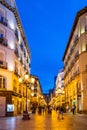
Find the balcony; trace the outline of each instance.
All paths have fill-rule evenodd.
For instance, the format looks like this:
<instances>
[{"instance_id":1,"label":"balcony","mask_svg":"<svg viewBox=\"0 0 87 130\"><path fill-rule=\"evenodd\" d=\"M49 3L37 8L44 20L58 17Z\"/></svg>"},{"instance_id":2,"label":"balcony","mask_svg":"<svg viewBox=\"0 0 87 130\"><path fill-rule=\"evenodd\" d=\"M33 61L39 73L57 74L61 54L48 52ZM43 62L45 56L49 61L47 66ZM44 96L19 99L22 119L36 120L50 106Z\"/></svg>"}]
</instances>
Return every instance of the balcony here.
<instances>
[{"instance_id":1,"label":"balcony","mask_svg":"<svg viewBox=\"0 0 87 130\"><path fill-rule=\"evenodd\" d=\"M15 32L15 35L18 41L19 39L18 30L16 28Z\"/></svg>"},{"instance_id":2,"label":"balcony","mask_svg":"<svg viewBox=\"0 0 87 130\"><path fill-rule=\"evenodd\" d=\"M77 45L79 38L77 34L74 40L75 47Z\"/></svg>"},{"instance_id":3,"label":"balcony","mask_svg":"<svg viewBox=\"0 0 87 130\"><path fill-rule=\"evenodd\" d=\"M68 68L68 73L69 73L71 69L70 68L69 66Z\"/></svg>"},{"instance_id":4,"label":"balcony","mask_svg":"<svg viewBox=\"0 0 87 130\"><path fill-rule=\"evenodd\" d=\"M17 92L17 87L15 86L13 86L13 91L16 92Z\"/></svg>"},{"instance_id":5,"label":"balcony","mask_svg":"<svg viewBox=\"0 0 87 130\"><path fill-rule=\"evenodd\" d=\"M15 50L15 54L19 59L19 54L18 49L17 47Z\"/></svg>"},{"instance_id":6,"label":"balcony","mask_svg":"<svg viewBox=\"0 0 87 130\"><path fill-rule=\"evenodd\" d=\"M72 60L71 63L71 68L73 68L75 61L76 60Z\"/></svg>"},{"instance_id":7,"label":"balcony","mask_svg":"<svg viewBox=\"0 0 87 130\"><path fill-rule=\"evenodd\" d=\"M0 68L7 69L7 62L1 61L0 62Z\"/></svg>"},{"instance_id":8,"label":"balcony","mask_svg":"<svg viewBox=\"0 0 87 130\"><path fill-rule=\"evenodd\" d=\"M26 65L24 65L24 70L26 70Z\"/></svg>"},{"instance_id":9,"label":"balcony","mask_svg":"<svg viewBox=\"0 0 87 130\"><path fill-rule=\"evenodd\" d=\"M27 62L28 63L29 63L28 56L26 60Z\"/></svg>"},{"instance_id":10,"label":"balcony","mask_svg":"<svg viewBox=\"0 0 87 130\"><path fill-rule=\"evenodd\" d=\"M0 23L6 26L8 25L7 19L0 15Z\"/></svg>"},{"instance_id":11,"label":"balcony","mask_svg":"<svg viewBox=\"0 0 87 130\"><path fill-rule=\"evenodd\" d=\"M15 68L14 73L15 75L19 77L18 68Z\"/></svg>"},{"instance_id":12,"label":"balcony","mask_svg":"<svg viewBox=\"0 0 87 130\"><path fill-rule=\"evenodd\" d=\"M24 56L26 59L26 53L24 51Z\"/></svg>"},{"instance_id":13,"label":"balcony","mask_svg":"<svg viewBox=\"0 0 87 130\"><path fill-rule=\"evenodd\" d=\"M77 51L75 55L75 62L79 57L79 51Z\"/></svg>"},{"instance_id":14,"label":"balcony","mask_svg":"<svg viewBox=\"0 0 87 130\"><path fill-rule=\"evenodd\" d=\"M38 93L36 92L38 91L37 88L36 89L35 87L34 92Z\"/></svg>"},{"instance_id":15,"label":"balcony","mask_svg":"<svg viewBox=\"0 0 87 130\"><path fill-rule=\"evenodd\" d=\"M0 38L0 45L8 46L7 45L7 40L5 38L1 37Z\"/></svg>"},{"instance_id":16,"label":"balcony","mask_svg":"<svg viewBox=\"0 0 87 130\"><path fill-rule=\"evenodd\" d=\"M24 49L24 47L22 43L20 45L21 50L23 51Z\"/></svg>"},{"instance_id":17,"label":"balcony","mask_svg":"<svg viewBox=\"0 0 87 130\"><path fill-rule=\"evenodd\" d=\"M21 64L23 64L23 60L21 56L20 60Z\"/></svg>"},{"instance_id":18,"label":"balcony","mask_svg":"<svg viewBox=\"0 0 87 130\"><path fill-rule=\"evenodd\" d=\"M20 88L19 90L19 94L21 94L22 93Z\"/></svg>"},{"instance_id":19,"label":"balcony","mask_svg":"<svg viewBox=\"0 0 87 130\"><path fill-rule=\"evenodd\" d=\"M73 52L74 48L74 46L72 46L70 52L70 56Z\"/></svg>"}]
</instances>

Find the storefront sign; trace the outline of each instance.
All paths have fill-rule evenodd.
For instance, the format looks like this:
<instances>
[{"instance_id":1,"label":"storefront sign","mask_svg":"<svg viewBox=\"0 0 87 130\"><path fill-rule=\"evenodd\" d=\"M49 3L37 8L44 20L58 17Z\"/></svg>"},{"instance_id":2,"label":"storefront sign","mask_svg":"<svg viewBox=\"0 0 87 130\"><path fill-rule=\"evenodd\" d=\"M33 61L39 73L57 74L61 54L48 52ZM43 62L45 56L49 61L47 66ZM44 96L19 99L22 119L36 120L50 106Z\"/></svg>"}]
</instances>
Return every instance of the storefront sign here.
<instances>
[{"instance_id":1,"label":"storefront sign","mask_svg":"<svg viewBox=\"0 0 87 130\"><path fill-rule=\"evenodd\" d=\"M12 104L7 104L7 112L13 112L14 110L14 105Z\"/></svg>"},{"instance_id":2,"label":"storefront sign","mask_svg":"<svg viewBox=\"0 0 87 130\"><path fill-rule=\"evenodd\" d=\"M6 105L6 97L0 97L0 117L1 117L5 116L6 110L5 111Z\"/></svg>"}]
</instances>

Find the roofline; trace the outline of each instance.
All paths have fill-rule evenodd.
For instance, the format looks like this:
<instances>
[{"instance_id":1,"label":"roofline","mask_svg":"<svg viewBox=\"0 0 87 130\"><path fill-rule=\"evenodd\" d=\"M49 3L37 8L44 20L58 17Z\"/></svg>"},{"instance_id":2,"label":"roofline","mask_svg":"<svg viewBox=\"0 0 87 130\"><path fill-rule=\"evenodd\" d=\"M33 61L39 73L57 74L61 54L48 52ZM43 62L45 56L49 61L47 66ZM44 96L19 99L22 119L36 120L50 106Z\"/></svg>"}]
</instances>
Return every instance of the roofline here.
<instances>
[{"instance_id":1,"label":"roofline","mask_svg":"<svg viewBox=\"0 0 87 130\"><path fill-rule=\"evenodd\" d=\"M75 30L80 16L87 12L87 6L85 7L79 11L78 11L76 16L74 22L70 35L67 45L65 50L64 55L62 59L64 62L65 56L66 54L71 41L73 34Z\"/></svg>"},{"instance_id":2,"label":"roofline","mask_svg":"<svg viewBox=\"0 0 87 130\"><path fill-rule=\"evenodd\" d=\"M18 26L19 28L23 39L27 50L30 57L31 58L29 46L26 38L25 35L24 31L21 20L18 13L17 6L15 4L15 7L11 7L5 0L0 0L0 3L10 10L11 11L13 12Z\"/></svg>"},{"instance_id":3,"label":"roofline","mask_svg":"<svg viewBox=\"0 0 87 130\"><path fill-rule=\"evenodd\" d=\"M31 77L34 78L36 79L34 80L38 80L40 87L42 93L43 95L43 93L40 81L38 77L34 75L30 74Z\"/></svg>"}]
</instances>

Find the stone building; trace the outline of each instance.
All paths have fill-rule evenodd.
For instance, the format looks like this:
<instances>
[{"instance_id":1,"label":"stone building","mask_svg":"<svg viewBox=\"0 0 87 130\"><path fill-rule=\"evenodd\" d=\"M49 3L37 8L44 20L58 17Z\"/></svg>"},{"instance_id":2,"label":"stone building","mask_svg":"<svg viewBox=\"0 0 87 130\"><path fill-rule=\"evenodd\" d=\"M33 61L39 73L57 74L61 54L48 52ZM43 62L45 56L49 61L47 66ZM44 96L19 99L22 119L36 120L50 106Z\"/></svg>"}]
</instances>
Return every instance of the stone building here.
<instances>
[{"instance_id":1,"label":"stone building","mask_svg":"<svg viewBox=\"0 0 87 130\"><path fill-rule=\"evenodd\" d=\"M64 86L64 70L62 68L58 73L56 80L56 84L55 93L56 101L55 105L58 106L64 106L65 104L65 99Z\"/></svg>"},{"instance_id":2,"label":"stone building","mask_svg":"<svg viewBox=\"0 0 87 130\"><path fill-rule=\"evenodd\" d=\"M87 98L87 59L86 61L87 57L87 7L85 7L77 13L73 26L71 32L66 49L63 57L64 65L64 74L65 91L65 95L66 107L67 105L70 109L74 103L75 103L77 112L87 112L87 102L86 104Z\"/></svg>"},{"instance_id":3,"label":"stone building","mask_svg":"<svg viewBox=\"0 0 87 130\"><path fill-rule=\"evenodd\" d=\"M1 107L0 108L0 116L10 116L17 115L22 113L25 107L25 103L26 91L25 85L19 83L19 77L24 77L24 75L27 71L28 74L30 74L30 52L27 41L25 35L20 18L19 19L18 11L16 5L15 0L0 0L0 106L3 106ZM28 90L28 94L29 92L31 90Z\"/></svg>"}]
</instances>

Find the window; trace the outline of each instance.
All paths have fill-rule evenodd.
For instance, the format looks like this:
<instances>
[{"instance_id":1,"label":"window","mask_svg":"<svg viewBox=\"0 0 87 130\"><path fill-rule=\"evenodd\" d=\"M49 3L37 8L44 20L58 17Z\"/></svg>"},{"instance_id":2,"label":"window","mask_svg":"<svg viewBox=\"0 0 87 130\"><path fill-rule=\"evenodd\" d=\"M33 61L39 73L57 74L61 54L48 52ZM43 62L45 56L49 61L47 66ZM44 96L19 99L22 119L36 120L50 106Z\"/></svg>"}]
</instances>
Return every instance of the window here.
<instances>
[{"instance_id":1,"label":"window","mask_svg":"<svg viewBox=\"0 0 87 130\"><path fill-rule=\"evenodd\" d=\"M4 36L4 29L3 31L0 27L0 38L3 38Z\"/></svg>"},{"instance_id":2,"label":"window","mask_svg":"<svg viewBox=\"0 0 87 130\"><path fill-rule=\"evenodd\" d=\"M17 81L15 80L13 80L13 91L17 92Z\"/></svg>"},{"instance_id":3,"label":"window","mask_svg":"<svg viewBox=\"0 0 87 130\"><path fill-rule=\"evenodd\" d=\"M2 76L0 76L0 88L6 88L6 78L5 78Z\"/></svg>"},{"instance_id":4,"label":"window","mask_svg":"<svg viewBox=\"0 0 87 130\"><path fill-rule=\"evenodd\" d=\"M18 41L19 41L19 37L18 30L16 27L15 31L15 35Z\"/></svg>"},{"instance_id":5,"label":"window","mask_svg":"<svg viewBox=\"0 0 87 130\"><path fill-rule=\"evenodd\" d=\"M3 34L0 34L0 38L3 38Z\"/></svg>"},{"instance_id":6,"label":"window","mask_svg":"<svg viewBox=\"0 0 87 130\"><path fill-rule=\"evenodd\" d=\"M5 15L5 11L0 8L0 18L3 18Z\"/></svg>"}]
</instances>

